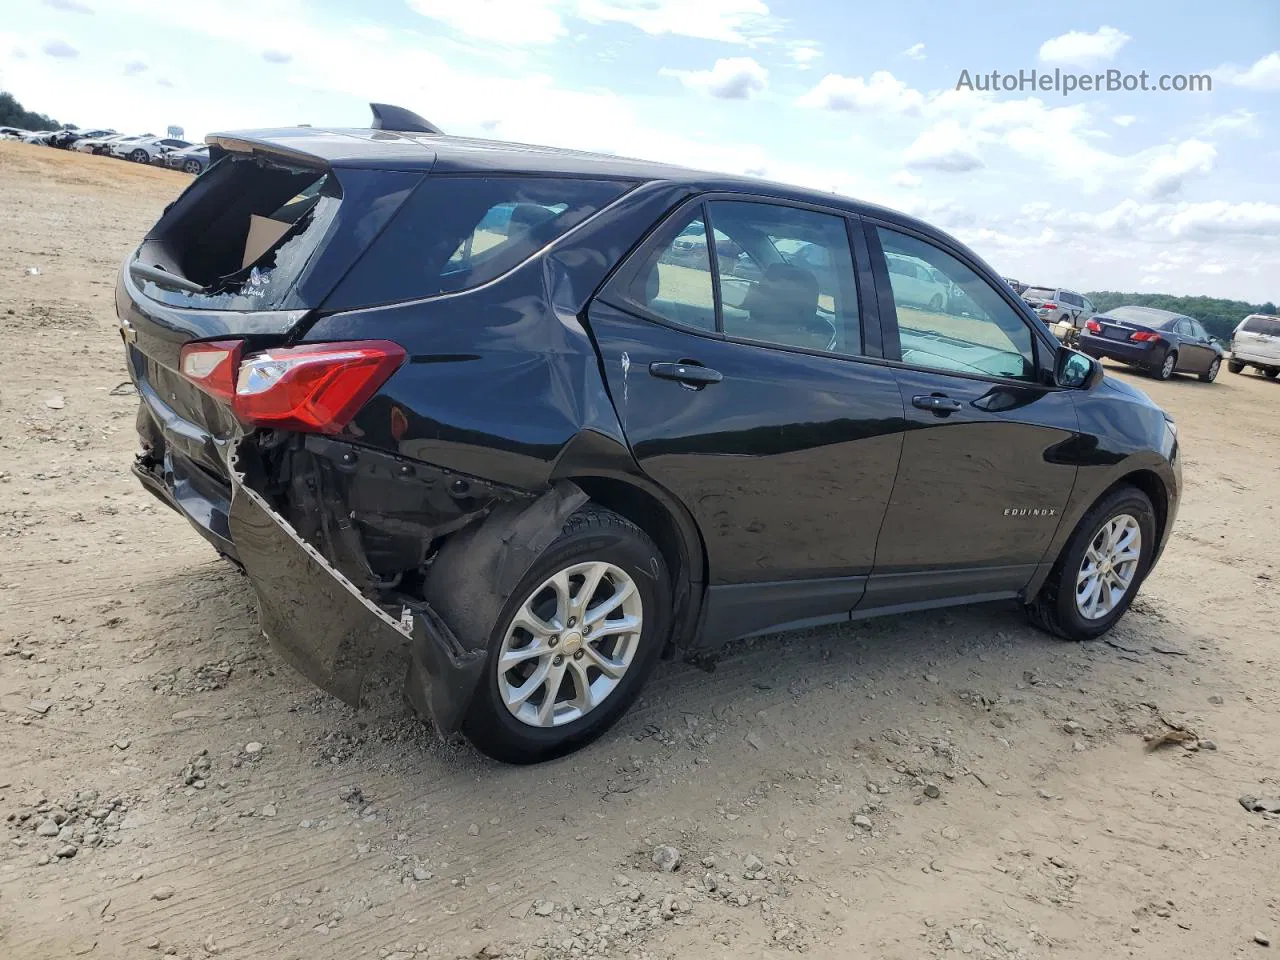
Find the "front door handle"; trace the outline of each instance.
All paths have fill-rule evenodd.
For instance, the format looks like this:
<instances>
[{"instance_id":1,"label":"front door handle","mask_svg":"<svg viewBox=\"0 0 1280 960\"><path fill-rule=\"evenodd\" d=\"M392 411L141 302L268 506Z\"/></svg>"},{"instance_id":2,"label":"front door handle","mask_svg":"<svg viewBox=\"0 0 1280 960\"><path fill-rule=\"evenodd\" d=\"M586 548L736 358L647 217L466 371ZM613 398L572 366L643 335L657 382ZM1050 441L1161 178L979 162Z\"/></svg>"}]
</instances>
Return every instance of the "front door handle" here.
<instances>
[{"instance_id":1,"label":"front door handle","mask_svg":"<svg viewBox=\"0 0 1280 960\"><path fill-rule=\"evenodd\" d=\"M649 371L652 376L662 379L673 380L694 388L698 388L721 382L724 376L718 371L695 363L685 362L652 362L649 367Z\"/></svg>"},{"instance_id":2,"label":"front door handle","mask_svg":"<svg viewBox=\"0 0 1280 960\"><path fill-rule=\"evenodd\" d=\"M912 404L917 408L931 411L940 416L944 416L960 410L962 406L962 402L946 396L934 394L936 395L918 395L912 398Z\"/></svg>"}]
</instances>

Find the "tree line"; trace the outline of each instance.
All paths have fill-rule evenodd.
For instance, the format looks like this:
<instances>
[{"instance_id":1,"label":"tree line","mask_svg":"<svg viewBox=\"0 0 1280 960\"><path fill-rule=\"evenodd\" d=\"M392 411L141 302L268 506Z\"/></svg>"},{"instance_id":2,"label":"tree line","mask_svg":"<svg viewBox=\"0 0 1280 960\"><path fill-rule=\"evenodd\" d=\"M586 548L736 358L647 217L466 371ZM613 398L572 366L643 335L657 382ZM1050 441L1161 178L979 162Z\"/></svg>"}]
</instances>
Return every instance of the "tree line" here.
<instances>
[{"instance_id":1,"label":"tree line","mask_svg":"<svg viewBox=\"0 0 1280 960\"><path fill-rule=\"evenodd\" d=\"M7 126L35 132L61 129L65 126L74 128L74 125L63 125L46 115L27 110L23 106L12 94L0 90L0 126Z\"/></svg>"},{"instance_id":2,"label":"tree line","mask_svg":"<svg viewBox=\"0 0 1280 960\"><path fill-rule=\"evenodd\" d=\"M1188 316L1200 321L1210 335L1224 341L1229 341L1236 326L1249 314L1258 313L1275 315L1277 308L1273 302L1253 304L1244 301L1202 296L1176 296L1164 294L1130 293L1111 291L1098 291L1086 293L1099 314L1116 306L1129 305L1152 307Z\"/></svg>"}]
</instances>

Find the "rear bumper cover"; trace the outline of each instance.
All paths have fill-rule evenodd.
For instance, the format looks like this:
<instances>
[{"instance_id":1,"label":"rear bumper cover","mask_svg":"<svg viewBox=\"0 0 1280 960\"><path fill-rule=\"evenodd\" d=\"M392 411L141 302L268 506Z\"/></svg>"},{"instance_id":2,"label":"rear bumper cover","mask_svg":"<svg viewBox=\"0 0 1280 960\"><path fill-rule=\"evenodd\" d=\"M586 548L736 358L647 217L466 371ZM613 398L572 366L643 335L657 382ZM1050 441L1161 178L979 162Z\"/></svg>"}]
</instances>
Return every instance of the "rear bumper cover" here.
<instances>
[{"instance_id":1,"label":"rear bumper cover","mask_svg":"<svg viewBox=\"0 0 1280 960\"><path fill-rule=\"evenodd\" d=\"M1085 334L1080 337L1080 349L1085 353L1096 358L1103 357L1137 365L1146 365L1151 363L1156 355L1152 344L1138 344ZM1159 350L1163 345L1156 344L1154 349Z\"/></svg>"},{"instance_id":2,"label":"rear bumper cover","mask_svg":"<svg viewBox=\"0 0 1280 960\"><path fill-rule=\"evenodd\" d=\"M242 568L257 595L262 632L281 657L318 687L357 707L370 666L385 654L409 656L405 691L412 705L444 735L459 729L483 674L492 629L503 603L544 547L559 533L567 516L587 498L574 484L559 480L539 497L472 481L490 492L489 504L446 540L429 569L422 597L383 592L374 599L292 526L263 493L269 487L255 443L246 437L224 443L202 434L201 449L217 450L226 472L219 478L183 452L199 428L179 418L145 382L139 384L143 402L140 425L150 449L139 457L132 470L146 489L183 516L220 553ZM417 462L412 470L429 487L448 488L455 474ZM456 515L437 529L457 528L460 520Z\"/></svg>"},{"instance_id":3,"label":"rear bumper cover","mask_svg":"<svg viewBox=\"0 0 1280 960\"><path fill-rule=\"evenodd\" d=\"M1232 349L1230 359L1256 366L1272 368L1280 367L1280 356L1266 356L1246 350L1236 350Z\"/></svg>"}]
</instances>

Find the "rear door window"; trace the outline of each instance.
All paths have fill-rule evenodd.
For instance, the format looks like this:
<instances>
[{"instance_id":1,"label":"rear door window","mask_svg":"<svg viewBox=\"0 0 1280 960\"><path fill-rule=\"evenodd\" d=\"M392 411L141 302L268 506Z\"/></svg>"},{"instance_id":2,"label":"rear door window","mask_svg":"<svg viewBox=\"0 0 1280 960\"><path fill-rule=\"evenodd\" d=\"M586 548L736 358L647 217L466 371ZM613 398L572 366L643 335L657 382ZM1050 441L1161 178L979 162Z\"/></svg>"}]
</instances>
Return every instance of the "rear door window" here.
<instances>
[{"instance_id":1,"label":"rear door window","mask_svg":"<svg viewBox=\"0 0 1280 960\"><path fill-rule=\"evenodd\" d=\"M349 273L326 306L341 309L424 298L469 289L499 277L620 196L631 184L624 181L537 177L427 176Z\"/></svg>"},{"instance_id":2,"label":"rear door window","mask_svg":"<svg viewBox=\"0 0 1280 960\"><path fill-rule=\"evenodd\" d=\"M702 208L700 204L663 226L650 252L634 271L620 274L626 283L614 294L631 306L665 321L702 332L716 332L716 310L707 232ZM728 238L717 235L717 243L727 242Z\"/></svg>"}]
</instances>

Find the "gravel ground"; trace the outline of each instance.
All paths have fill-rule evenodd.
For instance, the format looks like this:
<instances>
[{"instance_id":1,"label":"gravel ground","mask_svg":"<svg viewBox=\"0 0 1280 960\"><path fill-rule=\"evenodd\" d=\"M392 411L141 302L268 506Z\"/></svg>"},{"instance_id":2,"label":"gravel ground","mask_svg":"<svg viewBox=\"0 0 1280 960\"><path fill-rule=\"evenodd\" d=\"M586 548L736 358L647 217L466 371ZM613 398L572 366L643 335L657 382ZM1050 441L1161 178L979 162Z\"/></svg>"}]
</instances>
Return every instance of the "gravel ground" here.
<instances>
[{"instance_id":1,"label":"gravel ground","mask_svg":"<svg viewBox=\"0 0 1280 960\"><path fill-rule=\"evenodd\" d=\"M366 710L356 712L310 687L264 645L248 584L129 476L136 399L127 388L111 301L117 264L186 181L178 174L18 144L0 144L0 655L0 955L18 960L73 957L520 958L815 957L1208 958L1267 955L1280 929L1280 749L1276 630L1280 552L1275 456L1280 449L1280 382L1224 374L1219 384L1139 382L1181 421L1188 488L1172 543L1134 608L1105 643L1061 644L1029 628L1011 605L982 606L767 637L727 648L712 670L664 663L643 700L603 741L564 761L524 770L491 764L460 743L442 744L400 705L397 663L384 664Z\"/></svg>"}]
</instances>

